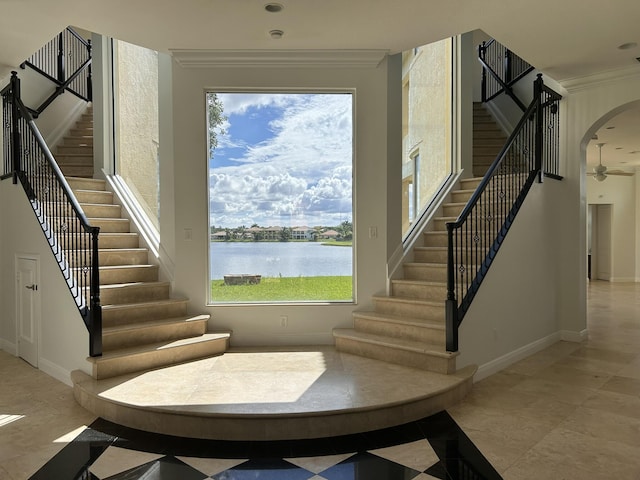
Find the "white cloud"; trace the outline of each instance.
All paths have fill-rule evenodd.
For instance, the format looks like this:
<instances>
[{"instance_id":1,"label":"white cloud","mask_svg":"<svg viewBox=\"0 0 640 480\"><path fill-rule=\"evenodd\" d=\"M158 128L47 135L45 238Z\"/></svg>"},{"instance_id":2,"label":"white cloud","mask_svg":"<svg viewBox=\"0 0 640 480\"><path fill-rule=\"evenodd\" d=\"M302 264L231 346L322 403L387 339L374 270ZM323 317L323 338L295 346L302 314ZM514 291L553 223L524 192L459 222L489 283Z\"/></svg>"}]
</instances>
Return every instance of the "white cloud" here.
<instances>
[{"instance_id":1,"label":"white cloud","mask_svg":"<svg viewBox=\"0 0 640 480\"><path fill-rule=\"evenodd\" d=\"M224 115L252 113L251 107L278 107L281 114L268 125L274 132L273 137L259 144L249 146L242 157L234 159L237 164L212 169L210 175L211 220L213 224L230 226L255 223L265 225L336 224L345 219L351 219L351 198L352 126L351 95L272 95L218 94L224 105ZM220 147L242 146L242 142L232 138L219 138Z\"/></svg>"}]
</instances>

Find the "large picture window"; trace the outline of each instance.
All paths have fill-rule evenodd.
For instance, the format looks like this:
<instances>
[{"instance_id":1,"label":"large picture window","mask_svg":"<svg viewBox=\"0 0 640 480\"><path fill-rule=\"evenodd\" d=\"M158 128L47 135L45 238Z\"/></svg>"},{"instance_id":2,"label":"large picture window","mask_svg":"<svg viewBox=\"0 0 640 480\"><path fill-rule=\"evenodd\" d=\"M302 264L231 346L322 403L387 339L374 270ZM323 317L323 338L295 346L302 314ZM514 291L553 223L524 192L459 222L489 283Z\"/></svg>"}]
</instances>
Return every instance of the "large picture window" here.
<instances>
[{"instance_id":1,"label":"large picture window","mask_svg":"<svg viewBox=\"0 0 640 480\"><path fill-rule=\"evenodd\" d=\"M353 302L353 195L352 191L353 139L353 95L349 93L333 93L209 92L206 97L209 150L210 301L214 303Z\"/></svg>"}]
</instances>

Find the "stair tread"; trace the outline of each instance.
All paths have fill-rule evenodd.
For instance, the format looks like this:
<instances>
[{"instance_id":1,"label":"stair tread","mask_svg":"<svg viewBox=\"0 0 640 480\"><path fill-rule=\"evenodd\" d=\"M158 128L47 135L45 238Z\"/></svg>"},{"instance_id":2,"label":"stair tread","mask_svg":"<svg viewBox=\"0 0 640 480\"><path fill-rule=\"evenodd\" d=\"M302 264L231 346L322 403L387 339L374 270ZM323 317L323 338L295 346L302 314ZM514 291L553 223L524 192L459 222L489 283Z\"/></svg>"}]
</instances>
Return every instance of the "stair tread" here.
<instances>
[{"instance_id":1,"label":"stair tread","mask_svg":"<svg viewBox=\"0 0 640 480\"><path fill-rule=\"evenodd\" d=\"M102 285L100 286L101 290L105 289L116 289L121 288L136 287L151 288L161 286L167 286L171 284L169 282L157 281L146 281L144 282L130 282Z\"/></svg>"},{"instance_id":2,"label":"stair tread","mask_svg":"<svg viewBox=\"0 0 640 480\"><path fill-rule=\"evenodd\" d=\"M194 337L189 337L181 339L162 342L157 342L114 350L105 353L100 357L88 357L88 360L93 363L99 363L110 360L138 355L164 350L208 342L212 342L217 340L228 339L231 335L226 332L224 333L206 333L202 335Z\"/></svg>"},{"instance_id":3,"label":"stair tread","mask_svg":"<svg viewBox=\"0 0 640 480\"><path fill-rule=\"evenodd\" d=\"M188 301L186 298L179 297L181 298L172 298L150 301L140 302L121 304L117 304L103 305L103 310L112 310L132 308L143 308L146 306L156 306L164 304L180 303L184 303Z\"/></svg>"},{"instance_id":4,"label":"stair tread","mask_svg":"<svg viewBox=\"0 0 640 480\"><path fill-rule=\"evenodd\" d=\"M106 335L146 328L151 327L192 322L207 321L211 316L207 314L195 315L157 319L138 322L108 327L103 327L103 335Z\"/></svg>"},{"instance_id":5,"label":"stair tread","mask_svg":"<svg viewBox=\"0 0 640 480\"><path fill-rule=\"evenodd\" d=\"M405 284L414 285L427 286L442 287L442 286L446 287L446 282L430 281L426 280L410 279L394 279L391 283Z\"/></svg>"},{"instance_id":6,"label":"stair tread","mask_svg":"<svg viewBox=\"0 0 640 480\"><path fill-rule=\"evenodd\" d=\"M446 263L418 262L406 262L402 265L409 266L420 266L437 267L441 267L446 268Z\"/></svg>"},{"instance_id":7,"label":"stair tread","mask_svg":"<svg viewBox=\"0 0 640 480\"><path fill-rule=\"evenodd\" d=\"M458 355L458 352L447 352L443 346L435 344L379 335L366 332L361 332L354 329L334 329L333 332L335 336L357 340L372 344L420 353L445 358L450 358Z\"/></svg>"},{"instance_id":8,"label":"stair tread","mask_svg":"<svg viewBox=\"0 0 640 480\"><path fill-rule=\"evenodd\" d=\"M382 313L374 311L357 311L352 314L355 317L379 320L390 321L393 323L418 326L422 326L441 330L445 330L444 320L441 322L413 317L402 316L398 315Z\"/></svg>"},{"instance_id":9,"label":"stair tread","mask_svg":"<svg viewBox=\"0 0 640 480\"><path fill-rule=\"evenodd\" d=\"M444 308L444 302L434 301L430 300L426 300L413 297L394 296L380 295L374 295L372 298L375 300L382 300L394 302L410 303L415 304L429 306L440 307Z\"/></svg>"},{"instance_id":10,"label":"stair tread","mask_svg":"<svg viewBox=\"0 0 640 480\"><path fill-rule=\"evenodd\" d=\"M128 264L126 265L111 265L99 266L100 271L101 270L107 270L130 269L137 269L154 268L158 268L158 266L157 265L149 264L134 264L130 265Z\"/></svg>"}]
</instances>

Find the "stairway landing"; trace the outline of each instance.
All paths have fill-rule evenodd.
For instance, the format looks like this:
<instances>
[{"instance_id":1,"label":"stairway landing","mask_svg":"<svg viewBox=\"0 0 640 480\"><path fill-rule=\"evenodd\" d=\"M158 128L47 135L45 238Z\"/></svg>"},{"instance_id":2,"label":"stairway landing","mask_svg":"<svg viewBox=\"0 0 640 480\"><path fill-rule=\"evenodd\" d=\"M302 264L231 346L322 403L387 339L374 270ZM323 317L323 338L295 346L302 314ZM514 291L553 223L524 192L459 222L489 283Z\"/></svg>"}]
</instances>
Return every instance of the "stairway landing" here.
<instances>
[{"instance_id":1,"label":"stairway landing","mask_svg":"<svg viewBox=\"0 0 640 480\"><path fill-rule=\"evenodd\" d=\"M329 345L323 347L230 349L224 355L158 369L98 380L80 371L73 372L74 394L80 404L97 415L115 423L147 431L196 438L227 440L280 440L324 437L370 431L401 424L428 416L458 403L471 390L474 367L463 368L454 374L444 375L339 352Z\"/></svg>"}]
</instances>

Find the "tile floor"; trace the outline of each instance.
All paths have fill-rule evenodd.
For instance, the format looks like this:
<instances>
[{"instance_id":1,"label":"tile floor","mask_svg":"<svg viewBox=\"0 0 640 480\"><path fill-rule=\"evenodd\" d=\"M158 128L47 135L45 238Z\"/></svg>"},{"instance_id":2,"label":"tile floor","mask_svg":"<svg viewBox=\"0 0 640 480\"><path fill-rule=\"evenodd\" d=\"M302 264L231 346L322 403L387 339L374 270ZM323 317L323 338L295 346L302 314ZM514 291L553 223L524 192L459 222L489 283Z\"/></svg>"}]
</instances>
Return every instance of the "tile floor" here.
<instances>
[{"instance_id":1,"label":"tile floor","mask_svg":"<svg viewBox=\"0 0 640 480\"><path fill-rule=\"evenodd\" d=\"M610 284L596 281L589 286L589 340L581 344L558 343L474 385L473 391L458 405L427 420L367 434L312 441L280 442L223 442L169 438L126 429L95 418L76 404L70 388L0 351L0 480L47 479L203 479L368 479L514 479L640 479L640 284Z\"/></svg>"}]
</instances>

